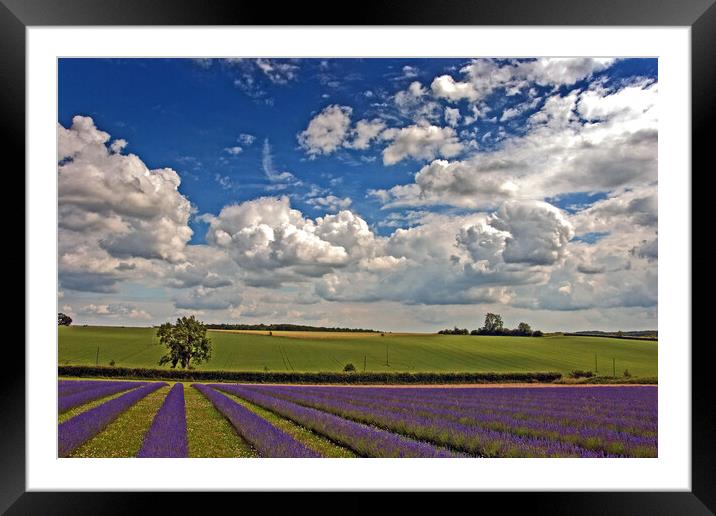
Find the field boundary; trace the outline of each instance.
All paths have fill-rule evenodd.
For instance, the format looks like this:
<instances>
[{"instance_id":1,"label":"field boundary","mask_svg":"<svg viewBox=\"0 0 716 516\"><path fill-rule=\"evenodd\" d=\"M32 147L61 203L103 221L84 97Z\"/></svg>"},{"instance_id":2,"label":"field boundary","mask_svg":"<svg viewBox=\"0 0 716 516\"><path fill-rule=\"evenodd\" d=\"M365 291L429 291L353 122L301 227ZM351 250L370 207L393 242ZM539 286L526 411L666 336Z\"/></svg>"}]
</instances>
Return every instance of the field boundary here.
<instances>
[{"instance_id":1,"label":"field boundary","mask_svg":"<svg viewBox=\"0 0 716 516\"><path fill-rule=\"evenodd\" d=\"M623 377L601 376L592 376L594 377L574 379L568 377L564 377L554 382L558 384L569 385L658 385L658 377L653 376L645 377Z\"/></svg>"},{"instance_id":2,"label":"field boundary","mask_svg":"<svg viewBox=\"0 0 716 516\"><path fill-rule=\"evenodd\" d=\"M96 366L81 366L61 365L57 367L59 376L84 377L125 378L151 380L168 380L260 383L332 384L477 384L500 383L552 383L561 379L563 374L556 372L516 372L504 373L482 372L446 373L410 373L406 372L384 373L371 372L361 373L321 372L252 372L157 369Z\"/></svg>"},{"instance_id":3,"label":"field boundary","mask_svg":"<svg viewBox=\"0 0 716 516\"><path fill-rule=\"evenodd\" d=\"M581 333L570 333L566 332L560 334L564 336L587 337L597 337L617 339L656 342L658 343L658 337L647 337L633 336L623 335L621 336L609 334L603 334Z\"/></svg>"}]
</instances>

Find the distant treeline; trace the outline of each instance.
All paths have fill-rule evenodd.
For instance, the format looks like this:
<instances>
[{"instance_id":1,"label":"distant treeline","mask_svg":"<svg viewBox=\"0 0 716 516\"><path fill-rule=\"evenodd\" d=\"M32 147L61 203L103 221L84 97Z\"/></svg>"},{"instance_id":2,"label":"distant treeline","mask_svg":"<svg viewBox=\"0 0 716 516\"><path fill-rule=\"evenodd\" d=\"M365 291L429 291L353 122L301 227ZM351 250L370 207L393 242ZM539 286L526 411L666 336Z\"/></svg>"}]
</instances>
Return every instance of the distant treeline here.
<instances>
[{"instance_id":1,"label":"distant treeline","mask_svg":"<svg viewBox=\"0 0 716 516\"><path fill-rule=\"evenodd\" d=\"M371 329L333 327L321 327L304 325L288 324L231 324L224 323L220 324L206 324L206 329L235 330L279 331L295 331L318 332L361 332L380 333L379 331Z\"/></svg>"},{"instance_id":2,"label":"distant treeline","mask_svg":"<svg viewBox=\"0 0 716 516\"><path fill-rule=\"evenodd\" d=\"M605 337L632 340L643 340L654 341L658 340L658 333L655 331L640 331L618 332L588 331L575 332L563 333L563 335L572 336L582 336Z\"/></svg>"},{"instance_id":3,"label":"distant treeline","mask_svg":"<svg viewBox=\"0 0 716 516\"><path fill-rule=\"evenodd\" d=\"M637 337L658 337L658 330L650 330L628 331L608 331L590 330L585 331L577 331L572 333L579 335L597 335L614 336Z\"/></svg>"},{"instance_id":4,"label":"distant treeline","mask_svg":"<svg viewBox=\"0 0 716 516\"><path fill-rule=\"evenodd\" d=\"M458 335L481 335L504 336L528 336L539 337L543 336L543 332L539 330L533 331L524 331L519 329L511 329L503 328L491 330L486 330L485 328L473 329L475 330L461 329L456 327L452 329L446 329L438 331L437 334Z\"/></svg>"},{"instance_id":5,"label":"distant treeline","mask_svg":"<svg viewBox=\"0 0 716 516\"><path fill-rule=\"evenodd\" d=\"M525 336L542 337L543 333L539 330L533 331L529 324L521 321L516 329L512 329L504 328L502 318L499 314L487 313L485 319L484 327L470 331L467 329L461 329L457 327L453 329L438 330L438 334L459 335L480 335L503 336Z\"/></svg>"},{"instance_id":6,"label":"distant treeline","mask_svg":"<svg viewBox=\"0 0 716 516\"><path fill-rule=\"evenodd\" d=\"M562 379L560 372L509 372L505 373L483 372L430 373L390 372L385 373L375 372L252 372L163 369L131 368L95 366L58 366L58 376L81 377L94 377L207 382L287 383L310 384L449 384L494 383L550 383Z\"/></svg>"}]
</instances>

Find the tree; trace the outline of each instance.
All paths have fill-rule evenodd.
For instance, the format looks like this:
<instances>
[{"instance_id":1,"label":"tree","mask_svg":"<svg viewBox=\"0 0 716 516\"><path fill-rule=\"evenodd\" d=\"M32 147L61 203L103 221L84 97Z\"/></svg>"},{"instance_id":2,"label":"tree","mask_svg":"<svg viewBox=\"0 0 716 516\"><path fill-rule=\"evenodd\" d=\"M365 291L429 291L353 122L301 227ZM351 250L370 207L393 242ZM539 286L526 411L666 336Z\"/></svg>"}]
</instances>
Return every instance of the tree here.
<instances>
[{"instance_id":1,"label":"tree","mask_svg":"<svg viewBox=\"0 0 716 516\"><path fill-rule=\"evenodd\" d=\"M192 360L196 363L200 363L209 359L212 351L211 340L206 337L206 326L193 316L179 318L175 325L168 323L162 324L157 331L157 335L161 344L167 347L167 354L160 358L159 365L170 363L174 369L178 363L183 368L189 367Z\"/></svg>"},{"instance_id":2,"label":"tree","mask_svg":"<svg viewBox=\"0 0 716 516\"><path fill-rule=\"evenodd\" d=\"M485 318L484 329L488 334L501 332L503 328L503 322L501 317L499 314L487 313Z\"/></svg>"},{"instance_id":3,"label":"tree","mask_svg":"<svg viewBox=\"0 0 716 516\"><path fill-rule=\"evenodd\" d=\"M524 322L520 322L517 329L519 334L524 335L530 335L532 334L532 330L529 324L528 324Z\"/></svg>"},{"instance_id":4,"label":"tree","mask_svg":"<svg viewBox=\"0 0 716 516\"><path fill-rule=\"evenodd\" d=\"M356 370L355 366L351 363L347 363L349 364L346 364L343 370L345 372L355 372Z\"/></svg>"},{"instance_id":5,"label":"tree","mask_svg":"<svg viewBox=\"0 0 716 516\"><path fill-rule=\"evenodd\" d=\"M67 315L63 313L58 313L58 325L69 326L71 325L72 321L72 319Z\"/></svg>"}]
</instances>

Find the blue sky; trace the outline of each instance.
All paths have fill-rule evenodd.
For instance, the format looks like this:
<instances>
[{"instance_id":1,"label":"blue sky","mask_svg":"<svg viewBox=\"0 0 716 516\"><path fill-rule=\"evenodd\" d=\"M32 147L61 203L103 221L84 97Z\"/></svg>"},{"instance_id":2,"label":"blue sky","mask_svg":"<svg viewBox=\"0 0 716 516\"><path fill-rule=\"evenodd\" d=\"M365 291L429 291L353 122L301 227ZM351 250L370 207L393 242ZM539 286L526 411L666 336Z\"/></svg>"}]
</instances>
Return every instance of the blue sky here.
<instances>
[{"instance_id":1,"label":"blue sky","mask_svg":"<svg viewBox=\"0 0 716 516\"><path fill-rule=\"evenodd\" d=\"M86 160L73 145L60 167L61 246L66 239L68 252L60 257L60 304L88 322L158 322L192 308L211 320L270 320L321 321L344 325L347 317L370 327L371 316L390 306L405 313L404 329L464 321L484 308L496 308L523 318L531 314L548 330L555 315L572 318L569 327L607 327L611 312L627 307L629 328L656 326L655 241L657 59L490 60L452 59L266 59L254 60L196 59L60 59L58 122L70 141L98 142L107 153L106 161ZM177 190L171 181L150 187L166 206L151 215L126 208L137 195L120 176L101 177L89 170L121 175L124 167L141 176L127 156L136 156L149 172L170 168L180 182ZM428 285L391 296L370 291L378 284L413 280L411 269L436 272L433 281L462 290L453 303L427 295ZM324 238L318 226L337 216L359 218L367 236L360 244L336 233ZM99 195L81 180L115 185L117 197L93 203L79 197L78 188L88 188L84 195ZM268 214L293 209L301 214L289 223L306 239L289 248L285 220ZM440 229L453 232L439 250L420 243L420 234ZM245 236L260 227L271 227L271 242L259 244ZM640 292L623 292L613 283L624 273ZM334 290L357 280L367 291L350 295ZM160 221L177 237L170 243L155 230ZM204 278L201 282L176 279L190 269ZM598 278L614 300L604 299L595 286ZM485 240L498 240L487 254L478 249ZM296 291L309 310L295 311ZM113 220L100 232L93 219ZM246 227L248 209L261 214ZM396 230L410 227L418 230L405 235ZM451 262L460 270L446 277ZM232 215L226 207L245 206ZM77 115L92 123L75 123ZM277 282L263 279L270 271Z\"/></svg>"}]
</instances>

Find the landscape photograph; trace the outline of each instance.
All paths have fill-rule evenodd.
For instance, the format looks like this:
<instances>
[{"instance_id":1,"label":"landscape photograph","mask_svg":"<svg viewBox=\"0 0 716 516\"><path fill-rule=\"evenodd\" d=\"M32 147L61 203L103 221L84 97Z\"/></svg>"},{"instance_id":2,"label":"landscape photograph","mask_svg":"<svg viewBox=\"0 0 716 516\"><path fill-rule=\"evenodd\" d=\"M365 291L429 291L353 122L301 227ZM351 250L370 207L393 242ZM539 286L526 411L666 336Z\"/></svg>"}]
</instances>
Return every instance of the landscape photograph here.
<instances>
[{"instance_id":1,"label":"landscape photograph","mask_svg":"<svg viewBox=\"0 0 716 516\"><path fill-rule=\"evenodd\" d=\"M465 58L62 58L58 60L57 167L57 458L656 458L658 449L658 59L606 57Z\"/></svg>"}]
</instances>

